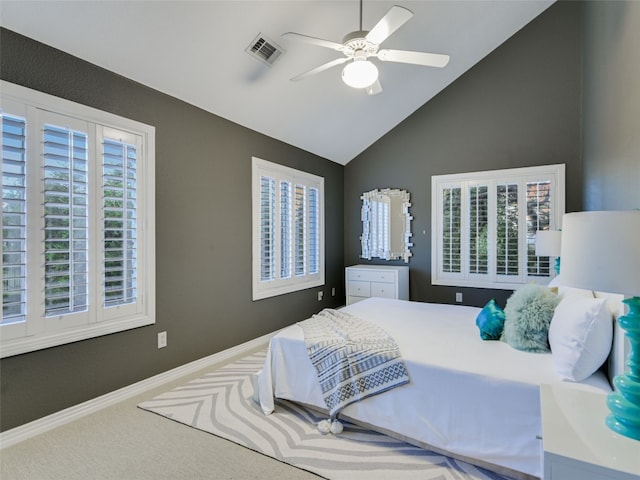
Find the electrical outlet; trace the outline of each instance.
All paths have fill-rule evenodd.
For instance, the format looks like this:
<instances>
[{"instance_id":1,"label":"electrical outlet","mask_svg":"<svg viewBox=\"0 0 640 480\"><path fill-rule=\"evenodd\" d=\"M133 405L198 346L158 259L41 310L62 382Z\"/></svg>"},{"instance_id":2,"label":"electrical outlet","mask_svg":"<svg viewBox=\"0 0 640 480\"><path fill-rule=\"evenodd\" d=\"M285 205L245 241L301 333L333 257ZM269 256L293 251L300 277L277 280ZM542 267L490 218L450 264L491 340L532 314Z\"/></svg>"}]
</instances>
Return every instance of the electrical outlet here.
<instances>
[{"instance_id":1,"label":"electrical outlet","mask_svg":"<svg viewBox=\"0 0 640 480\"><path fill-rule=\"evenodd\" d=\"M163 332L159 332L157 335L157 347L158 349L163 348L167 346L167 333L168 332L164 331Z\"/></svg>"},{"instance_id":2,"label":"electrical outlet","mask_svg":"<svg viewBox=\"0 0 640 480\"><path fill-rule=\"evenodd\" d=\"M459 303L463 302L463 294L461 292L457 292L456 295L456 302Z\"/></svg>"},{"instance_id":3,"label":"electrical outlet","mask_svg":"<svg viewBox=\"0 0 640 480\"><path fill-rule=\"evenodd\" d=\"M335 287L332 287L331 294L333 296L335 296L336 292Z\"/></svg>"},{"instance_id":4,"label":"electrical outlet","mask_svg":"<svg viewBox=\"0 0 640 480\"><path fill-rule=\"evenodd\" d=\"M318 301L322 301L323 297L323 291L318 291Z\"/></svg>"}]
</instances>

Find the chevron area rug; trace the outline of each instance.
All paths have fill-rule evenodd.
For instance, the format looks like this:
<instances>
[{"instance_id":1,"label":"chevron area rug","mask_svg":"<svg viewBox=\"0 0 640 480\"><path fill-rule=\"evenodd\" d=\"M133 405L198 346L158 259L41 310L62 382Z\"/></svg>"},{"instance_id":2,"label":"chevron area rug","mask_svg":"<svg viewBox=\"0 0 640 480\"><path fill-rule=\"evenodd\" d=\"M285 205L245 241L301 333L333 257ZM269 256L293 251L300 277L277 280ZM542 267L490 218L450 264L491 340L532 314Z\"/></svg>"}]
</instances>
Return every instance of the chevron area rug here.
<instances>
[{"instance_id":1,"label":"chevron area rug","mask_svg":"<svg viewBox=\"0 0 640 480\"><path fill-rule=\"evenodd\" d=\"M434 453L347 423L343 432L337 436L320 434L315 425L323 418L314 412L287 401L278 401L273 415L265 416L253 399L252 375L263 366L266 350L234 362L138 405L142 409L152 412L189 426L221 437L288 464L312 472L329 480L372 480L393 478L399 480L508 480L508 478L455 459Z\"/></svg>"}]
</instances>

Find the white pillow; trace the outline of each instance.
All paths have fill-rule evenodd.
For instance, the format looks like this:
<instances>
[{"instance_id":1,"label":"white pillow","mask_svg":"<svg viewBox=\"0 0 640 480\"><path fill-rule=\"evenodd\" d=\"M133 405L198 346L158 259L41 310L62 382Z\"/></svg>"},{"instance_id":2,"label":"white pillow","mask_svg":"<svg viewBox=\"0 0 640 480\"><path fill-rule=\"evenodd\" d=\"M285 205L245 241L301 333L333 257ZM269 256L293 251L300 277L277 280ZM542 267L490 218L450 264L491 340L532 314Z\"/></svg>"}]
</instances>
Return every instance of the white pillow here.
<instances>
[{"instance_id":1,"label":"white pillow","mask_svg":"<svg viewBox=\"0 0 640 480\"><path fill-rule=\"evenodd\" d=\"M605 299L587 298L580 296L566 296L556 308L549 328L549 342L556 371L563 380L582 381L595 372L604 362L608 356L612 345L613 333L613 319Z\"/></svg>"}]
</instances>

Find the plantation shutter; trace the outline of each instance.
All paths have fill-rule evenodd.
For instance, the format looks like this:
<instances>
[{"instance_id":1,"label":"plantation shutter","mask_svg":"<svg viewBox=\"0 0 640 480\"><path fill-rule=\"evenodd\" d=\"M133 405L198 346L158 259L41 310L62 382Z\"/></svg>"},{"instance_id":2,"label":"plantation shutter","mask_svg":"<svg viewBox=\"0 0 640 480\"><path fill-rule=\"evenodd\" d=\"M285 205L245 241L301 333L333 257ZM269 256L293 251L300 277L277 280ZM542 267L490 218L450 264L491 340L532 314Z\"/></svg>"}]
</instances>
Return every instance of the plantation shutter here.
<instances>
[{"instance_id":1,"label":"plantation shutter","mask_svg":"<svg viewBox=\"0 0 640 480\"><path fill-rule=\"evenodd\" d=\"M318 274L320 267L320 217L319 190L316 188L309 188L309 200L308 204L309 208L309 225L308 242L307 242L309 250L309 274Z\"/></svg>"},{"instance_id":2,"label":"plantation shutter","mask_svg":"<svg viewBox=\"0 0 640 480\"><path fill-rule=\"evenodd\" d=\"M519 273L519 251L518 184L512 183L510 184L500 184L496 186L497 200L497 211L496 218L497 222L496 231L496 272L498 276L517 276Z\"/></svg>"},{"instance_id":3,"label":"plantation shutter","mask_svg":"<svg viewBox=\"0 0 640 480\"><path fill-rule=\"evenodd\" d=\"M535 252L536 231L557 229L564 210L564 164L503 170L432 176L432 263L435 267L432 272L432 282L437 285L448 285L512 289L514 284L533 282L543 284L553 276L548 257L536 257Z\"/></svg>"},{"instance_id":4,"label":"plantation shutter","mask_svg":"<svg viewBox=\"0 0 640 480\"><path fill-rule=\"evenodd\" d=\"M288 181L281 181L280 184L280 278L290 278L292 275L292 237L293 233L292 226L292 184Z\"/></svg>"},{"instance_id":5,"label":"plantation shutter","mask_svg":"<svg viewBox=\"0 0 640 480\"><path fill-rule=\"evenodd\" d=\"M551 225L551 212L552 200L551 196L552 186L551 181L546 180L542 181L526 182L527 208L527 275L537 277L546 277L550 275L550 258L547 256L536 256L535 249L536 232L542 230L549 230Z\"/></svg>"},{"instance_id":6,"label":"plantation shutter","mask_svg":"<svg viewBox=\"0 0 640 480\"><path fill-rule=\"evenodd\" d=\"M2 274L3 308L0 356L6 357L155 323L154 158L155 133L152 127L2 81L0 93L3 209L2 218ZM139 215L145 219L144 224L138 224Z\"/></svg>"},{"instance_id":7,"label":"plantation shutter","mask_svg":"<svg viewBox=\"0 0 640 480\"><path fill-rule=\"evenodd\" d=\"M252 267L252 298L256 300L324 284L323 218L323 178L253 157L252 162L252 214L253 236Z\"/></svg>"},{"instance_id":8,"label":"plantation shutter","mask_svg":"<svg viewBox=\"0 0 640 480\"><path fill-rule=\"evenodd\" d=\"M306 241L306 187L300 184L296 184L295 189L295 219L294 242L295 274L299 276L306 274L306 254L307 250Z\"/></svg>"},{"instance_id":9,"label":"plantation shutter","mask_svg":"<svg viewBox=\"0 0 640 480\"><path fill-rule=\"evenodd\" d=\"M442 271L446 273L461 273L461 263L462 237L461 232L462 210L461 187L443 188L442 199L442 234L441 241L442 249L441 253L442 263Z\"/></svg>"},{"instance_id":10,"label":"plantation shutter","mask_svg":"<svg viewBox=\"0 0 640 480\"><path fill-rule=\"evenodd\" d=\"M488 186L484 185L477 185L469 187L469 237L468 246L469 252L468 273L473 274L484 275L488 274L489 261L488 258L489 209Z\"/></svg>"},{"instance_id":11,"label":"plantation shutter","mask_svg":"<svg viewBox=\"0 0 640 480\"><path fill-rule=\"evenodd\" d=\"M137 233L137 146L106 138L102 142L103 154L103 281L103 303L106 308L135 302L137 298Z\"/></svg>"},{"instance_id":12,"label":"plantation shutter","mask_svg":"<svg viewBox=\"0 0 640 480\"><path fill-rule=\"evenodd\" d=\"M276 196L275 179L267 176L260 176L260 281L270 281L275 279L275 218Z\"/></svg>"},{"instance_id":13,"label":"plantation shutter","mask_svg":"<svg viewBox=\"0 0 640 480\"><path fill-rule=\"evenodd\" d=\"M43 131L44 212L45 292L45 313L48 317L86 311L88 307L88 181L87 161L88 141L86 133L45 123Z\"/></svg>"},{"instance_id":14,"label":"plantation shutter","mask_svg":"<svg viewBox=\"0 0 640 480\"><path fill-rule=\"evenodd\" d=\"M27 224L26 205L26 119L4 114L2 118L2 254L3 263L2 268L3 308L2 325L24 323L26 319L26 285L27 255L26 232Z\"/></svg>"}]
</instances>

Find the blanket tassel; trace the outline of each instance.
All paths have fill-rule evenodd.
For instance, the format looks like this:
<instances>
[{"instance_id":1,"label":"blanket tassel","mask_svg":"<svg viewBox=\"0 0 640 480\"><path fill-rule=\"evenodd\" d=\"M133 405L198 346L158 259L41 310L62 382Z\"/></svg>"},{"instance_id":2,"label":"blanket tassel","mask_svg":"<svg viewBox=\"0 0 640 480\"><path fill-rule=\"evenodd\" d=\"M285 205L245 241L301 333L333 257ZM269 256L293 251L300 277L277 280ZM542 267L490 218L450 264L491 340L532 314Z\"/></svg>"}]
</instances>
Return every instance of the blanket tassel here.
<instances>
[{"instance_id":1,"label":"blanket tassel","mask_svg":"<svg viewBox=\"0 0 640 480\"><path fill-rule=\"evenodd\" d=\"M321 434L325 435L330 433L336 435L340 434L343 430L343 426L341 422L337 420L333 420L327 419L328 420L323 420L319 422L317 426L318 430Z\"/></svg>"}]
</instances>

